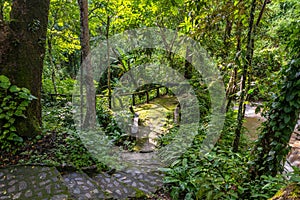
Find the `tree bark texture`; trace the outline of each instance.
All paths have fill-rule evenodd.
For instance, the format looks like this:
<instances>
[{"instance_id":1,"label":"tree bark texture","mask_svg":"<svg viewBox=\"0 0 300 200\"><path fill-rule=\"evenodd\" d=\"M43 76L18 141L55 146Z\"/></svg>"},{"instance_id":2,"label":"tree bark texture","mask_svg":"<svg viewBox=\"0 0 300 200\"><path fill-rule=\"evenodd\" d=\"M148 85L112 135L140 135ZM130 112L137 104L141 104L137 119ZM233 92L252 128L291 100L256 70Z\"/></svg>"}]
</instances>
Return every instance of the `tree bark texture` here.
<instances>
[{"instance_id":1,"label":"tree bark texture","mask_svg":"<svg viewBox=\"0 0 300 200\"><path fill-rule=\"evenodd\" d=\"M37 99L32 101L26 112L26 119L18 118L17 130L20 136L26 136L31 137L38 134L40 132L41 122L41 96L42 76L43 62L45 51L45 45L47 29L49 8L50 0L13 0L10 16L10 22L5 22L0 19L0 74L7 75L12 83L20 87L27 87Z\"/></svg>"},{"instance_id":2,"label":"tree bark texture","mask_svg":"<svg viewBox=\"0 0 300 200\"><path fill-rule=\"evenodd\" d=\"M252 63L252 59L253 45L254 40L252 40L253 34L254 23L254 19L256 7L256 0L253 0L251 4L251 8L249 21L249 25L247 39L247 45L246 54L245 56L246 62L243 66L242 72L241 91L239 103L238 114L237 122L238 122L235 132L235 138L233 144L233 151L236 152L238 151L239 143L240 141L241 131L243 123L245 106L244 103L246 95L246 80L248 75L248 71L249 67L251 67Z\"/></svg>"},{"instance_id":3,"label":"tree bark texture","mask_svg":"<svg viewBox=\"0 0 300 200\"><path fill-rule=\"evenodd\" d=\"M81 40L82 64L83 74L80 75L83 76L83 82L86 87L86 113L82 128L85 129L92 129L95 127L96 123L96 112L95 93L95 89L93 79L93 71L91 62L90 47L89 41L90 41L89 31L88 18L88 1L86 0L78 0L78 4L80 9L80 19L81 31L81 35L80 42Z\"/></svg>"}]
</instances>

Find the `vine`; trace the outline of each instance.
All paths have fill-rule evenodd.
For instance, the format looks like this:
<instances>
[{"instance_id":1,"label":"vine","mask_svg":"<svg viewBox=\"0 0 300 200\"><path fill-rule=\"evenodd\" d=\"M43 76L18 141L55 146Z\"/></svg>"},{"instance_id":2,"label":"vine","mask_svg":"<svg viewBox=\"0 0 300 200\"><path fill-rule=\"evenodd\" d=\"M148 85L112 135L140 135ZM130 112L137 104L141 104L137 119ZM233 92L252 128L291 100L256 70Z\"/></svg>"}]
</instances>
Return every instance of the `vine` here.
<instances>
[{"instance_id":1,"label":"vine","mask_svg":"<svg viewBox=\"0 0 300 200\"><path fill-rule=\"evenodd\" d=\"M269 175L276 176L277 173L283 171L283 164L290 149L288 145L292 133L293 133L295 125L299 115L300 105L300 58L291 61L288 67L283 74L286 78L282 85L280 94L276 96L273 102L269 104L270 109L266 115L267 121L263 123L262 131L252 155L257 156L251 164L251 172L252 178L259 177L262 175Z\"/></svg>"},{"instance_id":2,"label":"vine","mask_svg":"<svg viewBox=\"0 0 300 200\"><path fill-rule=\"evenodd\" d=\"M25 113L29 104L35 97L31 95L29 90L25 88L20 88L15 85L12 85L8 77L4 76L5 75L0 75L0 134L0 140L1 142L0 149L10 150L13 144L19 145L23 142L23 138L18 135L16 127L16 123L19 118L26 118Z\"/></svg>"}]
</instances>

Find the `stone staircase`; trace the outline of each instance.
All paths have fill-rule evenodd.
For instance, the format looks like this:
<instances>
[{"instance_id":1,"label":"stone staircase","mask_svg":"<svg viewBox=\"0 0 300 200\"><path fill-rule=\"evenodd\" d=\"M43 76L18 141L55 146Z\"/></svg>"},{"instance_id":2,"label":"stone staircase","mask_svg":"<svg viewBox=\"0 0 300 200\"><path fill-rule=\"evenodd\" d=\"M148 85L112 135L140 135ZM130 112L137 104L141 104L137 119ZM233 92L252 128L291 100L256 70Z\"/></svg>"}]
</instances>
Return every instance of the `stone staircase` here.
<instances>
[{"instance_id":1,"label":"stone staircase","mask_svg":"<svg viewBox=\"0 0 300 200\"><path fill-rule=\"evenodd\" d=\"M163 175L159 170L160 164L150 159L154 155L143 153L128 153L125 157L130 164L129 166L118 171L114 171L110 173L105 172L97 173L88 173L77 171L58 171L55 167L32 166L22 166L0 169L0 200L6 200L17 199L24 200L28 199L33 200L82 200L91 199L95 200L100 199L131 199L150 196L158 190L162 186Z\"/></svg>"}]
</instances>

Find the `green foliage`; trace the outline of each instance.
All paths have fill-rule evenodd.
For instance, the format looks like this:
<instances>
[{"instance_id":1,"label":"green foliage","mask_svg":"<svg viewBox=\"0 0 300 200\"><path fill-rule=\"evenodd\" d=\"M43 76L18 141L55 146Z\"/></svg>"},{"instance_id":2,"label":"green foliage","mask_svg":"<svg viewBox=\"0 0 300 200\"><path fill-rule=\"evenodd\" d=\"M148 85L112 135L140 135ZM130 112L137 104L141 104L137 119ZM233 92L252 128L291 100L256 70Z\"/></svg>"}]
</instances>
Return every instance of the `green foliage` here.
<instances>
[{"instance_id":1,"label":"green foliage","mask_svg":"<svg viewBox=\"0 0 300 200\"><path fill-rule=\"evenodd\" d=\"M172 128L168 130L167 134L161 135L158 137L157 142L159 146L164 146L169 145L177 134L178 132L179 127L177 126L176 126L172 127Z\"/></svg>"},{"instance_id":2,"label":"green foliage","mask_svg":"<svg viewBox=\"0 0 300 200\"><path fill-rule=\"evenodd\" d=\"M282 42L289 53L288 58L292 60L282 69L280 75L283 80L279 82L278 87L279 92L273 95L273 101L268 103L267 105L269 109L266 114L267 122L265 122L262 130L262 134L256 144L255 151L255 156L252 163L253 167L252 176L270 175L274 176L279 172L283 172L283 166L280 164L285 161L285 157L289 151L288 143L299 115L300 107L300 92L299 94L300 87L299 74L300 64L299 43L299 37L291 33L298 33L300 29L298 21L300 16L299 13L300 6L299 1L281 1L274 5L277 12L274 18L279 20L275 22L275 30L279 37L284 39ZM282 15L287 15L287 20L281 19Z\"/></svg>"},{"instance_id":3,"label":"green foliage","mask_svg":"<svg viewBox=\"0 0 300 200\"><path fill-rule=\"evenodd\" d=\"M299 37L300 31L300 27L299 23L300 17L300 2L296 0L282 1L282 0L275 3L272 8L274 11L274 15L272 19L273 21L273 26L270 30L271 33L276 35L280 41L283 45L283 46L288 52L287 59L291 59L299 57L300 48L300 41Z\"/></svg>"},{"instance_id":4,"label":"green foliage","mask_svg":"<svg viewBox=\"0 0 300 200\"><path fill-rule=\"evenodd\" d=\"M249 182L244 182L244 188L246 188L251 192L250 199L268 199L271 197L279 190L287 184L289 183L283 175L278 175L274 177L272 176L268 176L264 175L259 179L253 180L249 180ZM242 193L241 196L243 195Z\"/></svg>"},{"instance_id":5,"label":"green foliage","mask_svg":"<svg viewBox=\"0 0 300 200\"><path fill-rule=\"evenodd\" d=\"M242 152L234 153L230 151L232 144L233 135L236 124L236 114L229 111L223 132L216 148L210 153L201 158L198 152L204 136L201 132L196 138L192 147L178 160L169 168L165 170L167 174L166 181L174 199L264 199L272 196L285 182L282 176L275 176L281 169L280 163L288 151L287 145L299 107L299 16L300 4L298 0L273 0L266 8L259 26L256 30L253 61L253 67L249 69L248 96L250 100L272 101L268 106L270 110L268 114L263 133L257 143L257 148L254 154L250 155L251 142L242 140L241 144ZM236 84L233 88L236 94L239 87L238 83L241 77L241 67L245 62L246 33L249 25L250 1L210 1L170 0L156 1L140 0L126 1L122 0L108 1L90 0L89 5L89 21L92 44L96 44L100 40L117 33L133 28L157 26L177 30L200 42L201 44L217 62L226 84L230 80L232 71L237 70L236 79ZM75 0L64 1L52 0L49 18L47 52L44 69L43 86L43 93L55 93L54 88L61 94L71 94L75 76L80 63L79 28L79 10ZM44 129L60 133L57 138L65 142L57 144L56 162L61 162L65 159L72 158L70 162L76 162L76 166L82 166L86 163L91 164L90 158L78 138L71 133L67 136L63 136L67 129L74 130L71 104L63 97L58 97L56 102L50 102L50 98L44 100ZM111 66L111 82L112 88L117 87L119 79L129 70L149 62L159 65L168 65L184 75L184 68L185 60L175 55L169 55L165 52L160 50L138 49L126 54L120 49L116 49L117 55L111 55L113 62ZM131 149L133 140L120 129L112 111L107 108L108 102L102 98L97 105L97 117L101 126L115 144ZM194 72L189 82L198 98L201 115L205 124L205 118L210 110L210 101L206 86L200 81L202 77ZM159 140L162 146L168 145L177 134L177 126ZM98 93L107 94L107 70L99 81ZM262 174L257 178L250 178L248 172L252 170ZM256 20L263 1L257 1L257 11L254 16ZM9 4L5 1L5 19L9 18L7 9ZM289 61L291 61L286 73L282 73ZM136 98L137 103L144 102L145 98ZM156 96L154 91L149 97ZM5 91L11 92L8 87ZM79 157L81 153L83 160ZM15 87L10 90L15 91Z\"/></svg>"},{"instance_id":6,"label":"green foliage","mask_svg":"<svg viewBox=\"0 0 300 200\"><path fill-rule=\"evenodd\" d=\"M1 13L3 16L3 20L7 22L11 20L10 18L10 14L12 2L12 0L0 0L0 3Z\"/></svg>"},{"instance_id":7,"label":"green foliage","mask_svg":"<svg viewBox=\"0 0 300 200\"><path fill-rule=\"evenodd\" d=\"M36 139L35 143L39 143L39 141L43 141L52 144L45 148L42 152L38 152L32 151L30 156L30 160L25 162L36 163L47 163L52 165L67 166L73 166L77 168L88 167L92 165L97 165L101 168L105 167L95 159L91 155L82 142L76 131L73 116L73 108L69 98L64 97L56 98L56 101L51 101L51 99L43 99L43 135L39 135Z\"/></svg>"},{"instance_id":8,"label":"green foliage","mask_svg":"<svg viewBox=\"0 0 300 200\"><path fill-rule=\"evenodd\" d=\"M266 115L267 119L267 122L265 122L263 127L261 136L257 142L256 149L256 155L258 155L254 160L253 166L255 167L254 176L259 176L263 174L267 175L268 174L275 176L279 172L283 171L283 167L281 164L284 160L289 151L288 143L299 115L300 105L300 92L300 81L299 76L300 62L299 58L291 62L286 70L283 72L286 78L284 82L281 87L280 94L281 95L275 96L274 102L269 104L270 108Z\"/></svg>"},{"instance_id":9,"label":"green foliage","mask_svg":"<svg viewBox=\"0 0 300 200\"><path fill-rule=\"evenodd\" d=\"M176 165L171 165L172 169L167 169L167 175L165 179L165 183L171 183L171 194L174 199L239 199L237 194L244 192L245 188L242 187L240 180L243 180L246 176L245 160L247 157L227 151L223 151L219 149L215 149L214 151L201 158L197 152L198 151L189 151L181 160L174 163Z\"/></svg>"},{"instance_id":10,"label":"green foliage","mask_svg":"<svg viewBox=\"0 0 300 200\"><path fill-rule=\"evenodd\" d=\"M0 75L0 129L1 133L0 138L1 144L0 149L10 151L13 145L21 145L24 139L18 135L16 127L17 120L21 118L26 118L26 113L27 108L30 103L35 97L31 95L29 90L25 88L20 88L15 85L12 85L9 79L5 75Z\"/></svg>"},{"instance_id":11,"label":"green foliage","mask_svg":"<svg viewBox=\"0 0 300 200\"><path fill-rule=\"evenodd\" d=\"M134 145L136 141L135 138L131 137L128 133L125 133L123 128L122 130L120 126L119 125L123 123L118 124L117 120L113 114L113 112L109 109L107 105L108 105L107 101L108 100L100 99L97 104L96 115L97 113L97 119L99 124L102 128L106 134L113 143L118 146L122 146L125 149L129 150L133 150ZM122 116L126 119L131 119L132 116Z\"/></svg>"},{"instance_id":12,"label":"green foliage","mask_svg":"<svg viewBox=\"0 0 300 200\"><path fill-rule=\"evenodd\" d=\"M292 184L293 183L299 184L300 182L300 168L298 167L293 167L293 172L286 174L289 176L289 180Z\"/></svg>"},{"instance_id":13,"label":"green foliage","mask_svg":"<svg viewBox=\"0 0 300 200\"><path fill-rule=\"evenodd\" d=\"M71 130L75 130L75 128L72 110L72 103L65 98L58 98L57 100L53 102L49 99L50 100L43 100L43 113L42 111L43 117L43 129L47 131L52 131L59 132L64 131L67 129Z\"/></svg>"},{"instance_id":14,"label":"green foliage","mask_svg":"<svg viewBox=\"0 0 300 200\"><path fill-rule=\"evenodd\" d=\"M64 79L56 81L56 85L57 93L59 94L68 95L72 95L73 93L73 88L75 84L75 80L71 78L64 78ZM47 95L48 94L55 94L55 93L52 80L48 78L44 78L43 81L43 93Z\"/></svg>"},{"instance_id":15,"label":"green foliage","mask_svg":"<svg viewBox=\"0 0 300 200\"><path fill-rule=\"evenodd\" d=\"M172 199L257 199L266 199L271 197L282 187L288 183L285 176L279 175L275 177L269 176L263 176L258 179L249 179L249 163L251 160L251 153L247 145L250 142L244 138L241 142L241 146L246 146L240 153L235 153L231 151L231 145L234 137L235 123L235 115L233 112L229 112L227 116L222 135L214 149L209 153L202 155L200 151L203 138L200 133L196 138L192 146L181 158L173 162L169 168L163 168L162 171L166 172L165 182L169 189Z\"/></svg>"},{"instance_id":16,"label":"green foliage","mask_svg":"<svg viewBox=\"0 0 300 200\"><path fill-rule=\"evenodd\" d=\"M63 134L58 134L56 140L57 138L55 145L55 149L52 149L52 153L53 152L55 156L53 160L55 162L59 163L63 165L72 165L78 168L91 166L96 163L96 162L82 143L79 137L76 133L72 132L67 133Z\"/></svg>"}]
</instances>

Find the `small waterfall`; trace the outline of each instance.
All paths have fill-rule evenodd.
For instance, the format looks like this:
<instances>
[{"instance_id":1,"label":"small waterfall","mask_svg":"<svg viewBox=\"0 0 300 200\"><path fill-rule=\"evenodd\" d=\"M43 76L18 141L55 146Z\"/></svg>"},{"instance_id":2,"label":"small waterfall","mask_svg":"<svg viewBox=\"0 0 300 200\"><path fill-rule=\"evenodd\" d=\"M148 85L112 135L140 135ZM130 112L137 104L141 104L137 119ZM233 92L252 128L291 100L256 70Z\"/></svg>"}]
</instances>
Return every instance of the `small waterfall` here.
<instances>
[{"instance_id":1,"label":"small waterfall","mask_svg":"<svg viewBox=\"0 0 300 200\"><path fill-rule=\"evenodd\" d=\"M178 104L174 111L174 122L175 124L179 124L180 120L180 104Z\"/></svg>"},{"instance_id":2,"label":"small waterfall","mask_svg":"<svg viewBox=\"0 0 300 200\"><path fill-rule=\"evenodd\" d=\"M136 135L137 135L139 127L138 126L139 117L138 113L136 113L134 114L133 125L131 127L131 134Z\"/></svg>"}]
</instances>

